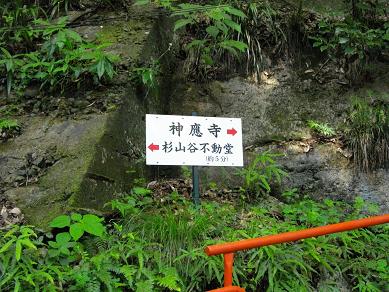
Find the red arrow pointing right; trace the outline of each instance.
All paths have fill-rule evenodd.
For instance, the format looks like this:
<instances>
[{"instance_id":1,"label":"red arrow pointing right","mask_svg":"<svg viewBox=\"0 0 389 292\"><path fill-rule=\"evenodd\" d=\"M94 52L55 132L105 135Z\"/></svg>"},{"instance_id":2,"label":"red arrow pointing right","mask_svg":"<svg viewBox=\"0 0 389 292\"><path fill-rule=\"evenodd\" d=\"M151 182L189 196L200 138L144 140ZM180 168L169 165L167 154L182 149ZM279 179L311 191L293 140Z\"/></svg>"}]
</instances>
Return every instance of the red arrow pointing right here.
<instances>
[{"instance_id":1,"label":"red arrow pointing right","mask_svg":"<svg viewBox=\"0 0 389 292\"><path fill-rule=\"evenodd\" d=\"M231 129L227 129L227 134L229 134L233 136L238 132L233 128Z\"/></svg>"},{"instance_id":2,"label":"red arrow pointing right","mask_svg":"<svg viewBox=\"0 0 389 292\"><path fill-rule=\"evenodd\" d=\"M156 145L152 143L147 147L153 152L155 150L159 150L159 145Z\"/></svg>"}]
</instances>

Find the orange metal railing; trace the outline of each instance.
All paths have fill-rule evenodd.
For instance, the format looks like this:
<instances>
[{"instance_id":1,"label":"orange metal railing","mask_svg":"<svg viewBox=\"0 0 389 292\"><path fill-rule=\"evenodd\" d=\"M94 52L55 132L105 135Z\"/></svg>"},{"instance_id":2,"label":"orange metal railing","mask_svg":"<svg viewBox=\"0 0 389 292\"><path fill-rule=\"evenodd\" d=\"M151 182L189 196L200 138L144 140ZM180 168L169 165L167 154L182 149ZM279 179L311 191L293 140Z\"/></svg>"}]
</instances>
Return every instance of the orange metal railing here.
<instances>
[{"instance_id":1,"label":"orange metal railing","mask_svg":"<svg viewBox=\"0 0 389 292\"><path fill-rule=\"evenodd\" d=\"M257 238L238 241L214 245L209 246L205 248L205 252L209 256L224 254L224 287L214 290L208 292L242 292L246 291L242 288L232 285L233 264L234 252L243 250L256 248L264 246L295 241L307 238L314 237L361 228L387 223L389 223L389 214L371 217L362 219L327 225L319 227L284 233Z\"/></svg>"}]
</instances>

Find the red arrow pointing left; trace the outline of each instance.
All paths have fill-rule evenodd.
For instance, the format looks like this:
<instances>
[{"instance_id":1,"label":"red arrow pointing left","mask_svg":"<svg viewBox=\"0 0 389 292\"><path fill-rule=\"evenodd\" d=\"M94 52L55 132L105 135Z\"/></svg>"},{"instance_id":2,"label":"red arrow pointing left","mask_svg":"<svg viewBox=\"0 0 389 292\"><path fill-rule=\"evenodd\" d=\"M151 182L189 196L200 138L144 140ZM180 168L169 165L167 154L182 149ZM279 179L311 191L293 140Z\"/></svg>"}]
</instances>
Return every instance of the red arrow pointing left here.
<instances>
[{"instance_id":1,"label":"red arrow pointing left","mask_svg":"<svg viewBox=\"0 0 389 292\"><path fill-rule=\"evenodd\" d=\"M152 143L147 147L152 151L157 150L159 150L159 145L156 145Z\"/></svg>"}]
</instances>

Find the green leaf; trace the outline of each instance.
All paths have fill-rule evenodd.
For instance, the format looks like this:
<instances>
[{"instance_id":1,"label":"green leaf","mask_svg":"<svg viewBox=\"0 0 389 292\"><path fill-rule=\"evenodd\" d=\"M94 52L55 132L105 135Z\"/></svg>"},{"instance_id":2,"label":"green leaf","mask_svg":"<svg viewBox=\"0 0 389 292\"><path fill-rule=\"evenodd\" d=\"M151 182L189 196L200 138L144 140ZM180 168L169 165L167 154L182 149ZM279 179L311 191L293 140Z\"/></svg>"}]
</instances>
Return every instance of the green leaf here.
<instances>
[{"instance_id":1,"label":"green leaf","mask_svg":"<svg viewBox=\"0 0 389 292\"><path fill-rule=\"evenodd\" d=\"M103 235L104 231L104 227L100 222L103 220L98 217L92 214L86 214L88 215L84 215L82 220L83 228L85 231L93 235L99 236L99 237Z\"/></svg>"},{"instance_id":2,"label":"green leaf","mask_svg":"<svg viewBox=\"0 0 389 292\"><path fill-rule=\"evenodd\" d=\"M83 224L79 223L75 223L70 226L70 231L69 229L70 234L73 238L74 241L77 241L84 233L84 231Z\"/></svg>"},{"instance_id":3,"label":"green leaf","mask_svg":"<svg viewBox=\"0 0 389 292\"><path fill-rule=\"evenodd\" d=\"M219 29L215 26L210 26L206 28L206 32L213 37L216 38L219 33Z\"/></svg>"},{"instance_id":4,"label":"green leaf","mask_svg":"<svg viewBox=\"0 0 389 292\"><path fill-rule=\"evenodd\" d=\"M63 254L68 256L70 255L70 251L66 245L65 246L61 246L59 249L59 252Z\"/></svg>"},{"instance_id":5,"label":"green leaf","mask_svg":"<svg viewBox=\"0 0 389 292\"><path fill-rule=\"evenodd\" d=\"M70 29L67 29L66 31L66 35L70 38L77 42L81 43L82 41L82 39L80 35L76 32Z\"/></svg>"},{"instance_id":6,"label":"green leaf","mask_svg":"<svg viewBox=\"0 0 389 292\"><path fill-rule=\"evenodd\" d=\"M179 277L175 269L173 268L164 268L162 272L163 272L164 276L163 277L159 277L158 281L159 285L166 288L170 291L181 291L181 290L178 284L179 280Z\"/></svg>"},{"instance_id":7,"label":"green leaf","mask_svg":"<svg viewBox=\"0 0 389 292\"><path fill-rule=\"evenodd\" d=\"M22 246L20 241L16 241L15 250L15 256L17 261L19 261L21 257L22 250Z\"/></svg>"},{"instance_id":8,"label":"green leaf","mask_svg":"<svg viewBox=\"0 0 389 292\"><path fill-rule=\"evenodd\" d=\"M98 78L101 79L101 78L104 74L105 68L104 64L104 60L100 60L97 64L97 70Z\"/></svg>"},{"instance_id":9,"label":"green leaf","mask_svg":"<svg viewBox=\"0 0 389 292\"><path fill-rule=\"evenodd\" d=\"M134 187L132 191L133 191L134 194L139 195L143 195L141 196L147 195L152 193L152 191L148 189L139 187Z\"/></svg>"},{"instance_id":10,"label":"green leaf","mask_svg":"<svg viewBox=\"0 0 389 292\"><path fill-rule=\"evenodd\" d=\"M14 292L16 292L20 291L21 285L18 277L16 277L14 281L15 281Z\"/></svg>"},{"instance_id":11,"label":"green leaf","mask_svg":"<svg viewBox=\"0 0 389 292\"><path fill-rule=\"evenodd\" d=\"M223 31L224 34L227 34L228 32L228 27L222 22L219 21L215 23L218 28L222 31Z\"/></svg>"},{"instance_id":12,"label":"green leaf","mask_svg":"<svg viewBox=\"0 0 389 292\"><path fill-rule=\"evenodd\" d=\"M56 235L56 242L61 245L63 245L67 243L71 240L71 237L69 233L67 232L62 232L64 233L60 233Z\"/></svg>"},{"instance_id":13,"label":"green leaf","mask_svg":"<svg viewBox=\"0 0 389 292\"><path fill-rule=\"evenodd\" d=\"M60 253L60 251L56 248L54 249L50 249L49 248L48 253L50 257L58 257Z\"/></svg>"},{"instance_id":14,"label":"green leaf","mask_svg":"<svg viewBox=\"0 0 389 292\"><path fill-rule=\"evenodd\" d=\"M11 245L15 242L15 239L11 239L13 240L10 240L1 247L0 252L1 253L2 253L8 250Z\"/></svg>"},{"instance_id":15,"label":"green leaf","mask_svg":"<svg viewBox=\"0 0 389 292\"><path fill-rule=\"evenodd\" d=\"M328 49L328 46L326 45L322 45L324 46L320 46L320 51L322 52Z\"/></svg>"},{"instance_id":16,"label":"green leaf","mask_svg":"<svg viewBox=\"0 0 389 292\"><path fill-rule=\"evenodd\" d=\"M57 242L53 241L49 241L48 243L50 247L52 247L56 249L59 248L59 244Z\"/></svg>"},{"instance_id":17,"label":"green leaf","mask_svg":"<svg viewBox=\"0 0 389 292\"><path fill-rule=\"evenodd\" d=\"M132 5L143 5L150 4L150 0L136 0L136 2Z\"/></svg>"},{"instance_id":18,"label":"green leaf","mask_svg":"<svg viewBox=\"0 0 389 292\"><path fill-rule=\"evenodd\" d=\"M82 215L77 213L72 213L71 216L71 220L78 222L80 222L82 218Z\"/></svg>"},{"instance_id":19,"label":"green leaf","mask_svg":"<svg viewBox=\"0 0 389 292\"><path fill-rule=\"evenodd\" d=\"M317 41L313 43L313 47L318 47L324 42L318 41Z\"/></svg>"},{"instance_id":20,"label":"green leaf","mask_svg":"<svg viewBox=\"0 0 389 292\"><path fill-rule=\"evenodd\" d=\"M221 41L220 46L227 49L229 48L233 48L237 49L242 52L244 52L247 48L248 50L248 46L244 43L240 41L232 40L226 40L222 42Z\"/></svg>"},{"instance_id":21,"label":"green leaf","mask_svg":"<svg viewBox=\"0 0 389 292\"><path fill-rule=\"evenodd\" d=\"M207 41L205 40L199 40L198 39L191 41L187 46L186 44L186 49L191 49L193 47L201 47L206 44Z\"/></svg>"},{"instance_id":22,"label":"green leaf","mask_svg":"<svg viewBox=\"0 0 389 292\"><path fill-rule=\"evenodd\" d=\"M351 47L346 47L345 50L345 54L350 55L352 55L356 53L356 52L355 48Z\"/></svg>"},{"instance_id":23,"label":"green leaf","mask_svg":"<svg viewBox=\"0 0 389 292\"><path fill-rule=\"evenodd\" d=\"M241 28L240 24L237 23L231 20L227 19L225 19L224 22L225 24L234 30L240 33L241 33Z\"/></svg>"},{"instance_id":24,"label":"green leaf","mask_svg":"<svg viewBox=\"0 0 389 292\"><path fill-rule=\"evenodd\" d=\"M344 29L343 29L339 27L338 26L335 30L335 35L338 35L342 32L344 32Z\"/></svg>"},{"instance_id":25,"label":"green leaf","mask_svg":"<svg viewBox=\"0 0 389 292\"><path fill-rule=\"evenodd\" d=\"M237 16L241 18L246 18L246 16L244 12L240 10L229 6L230 7L226 7L225 10L226 11L231 14Z\"/></svg>"},{"instance_id":26,"label":"green leaf","mask_svg":"<svg viewBox=\"0 0 389 292\"><path fill-rule=\"evenodd\" d=\"M33 249L37 250L36 249L38 248L28 239L24 239L20 240L21 243L22 244L27 247Z\"/></svg>"},{"instance_id":27,"label":"green leaf","mask_svg":"<svg viewBox=\"0 0 389 292\"><path fill-rule=\"evenodd\" d=\"M202 54L201 59L202 57L202 59L206 65L210 65L210 66L214 64L213 60L210 55L206 54Z\"/></svg>"},{"instance_id":28,"label":"green leaf","mask_svg":"<svg viewBox=\"0 0 389 292\"><path fill-rule=\"evenodd\" d=\"M53 228L61 228L66 227L70 225L70 217L66 215L62 215L57 217L51 221L49 226Z\"/></svg>"},{"instance_id":29,"label":"green leaf","mask_svg":"<svg viewBox=\"0 0 389 292\"><path fill-rule=\"evenodd\" d=\"M267 191L269 192L271 189L266 177L262 176L260 176L260 179L262 183L263 188Z\"/></svg>"},{"instance_id":30,"label":"green leaf","mask_svg":"<svg viewBox=\"0 0 389 292\"><path fill-rule=\"evenodd\" d=\"M136 292L153 292L153 281L151 280L146 280L148 281L144 281L136 283L136 288L137 286Z\"/></svg>"},{"instance_id":31,"label":"green leaf","mask_svg":"<svg viewBox=\"0 0 389 292\"><path fill-rule=\"evenodd\" d=\"M194 23L192 19L180 19L176 21L174 27L174 31L176 31L181 28L186 26L186 25Z\"/></svg>"},{"instance_id":32,"label":"green leaf","mask_svg":"<svg viewBox=\"0 0 389 292\"><path fill-rule=\"evenodd\" d=\"M39 72L35 74L34 77L34 78L39 79L41 80L46 78L48 74L45 72Z\"/></svg>"},{"instance_id":33,"label":"green leaf","mask_svg":"<svg viewBox=\"0 0 389 292\"><path fill-rule=\"evenodd\" d=\"M348 42L349 40L349 39L344 37L340 37L338 42L340 43L338 44L344 44Z\"/></svg>"}]
</instances>

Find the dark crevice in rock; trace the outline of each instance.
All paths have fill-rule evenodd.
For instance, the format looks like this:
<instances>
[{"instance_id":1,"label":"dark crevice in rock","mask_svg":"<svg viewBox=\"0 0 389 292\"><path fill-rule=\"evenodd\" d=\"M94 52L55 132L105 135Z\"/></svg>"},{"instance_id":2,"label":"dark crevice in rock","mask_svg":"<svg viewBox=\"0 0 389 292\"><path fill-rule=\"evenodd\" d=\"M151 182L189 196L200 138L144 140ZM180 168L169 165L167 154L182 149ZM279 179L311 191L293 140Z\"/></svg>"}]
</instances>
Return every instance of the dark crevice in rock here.
<instances>
[{"instance_id":1,"label":"dark crevice in rock","mask_svg":"<svg viewBox=\"0 0 389 292\"><path fill-rule=\"evenodd\" d=\"M115 180L111 178L107 177L106 176L93 173L87 173L86 176L87 178L92 179L97 181L101 181L111 183L115 183Z\"/></svg>"}]
</instances>

